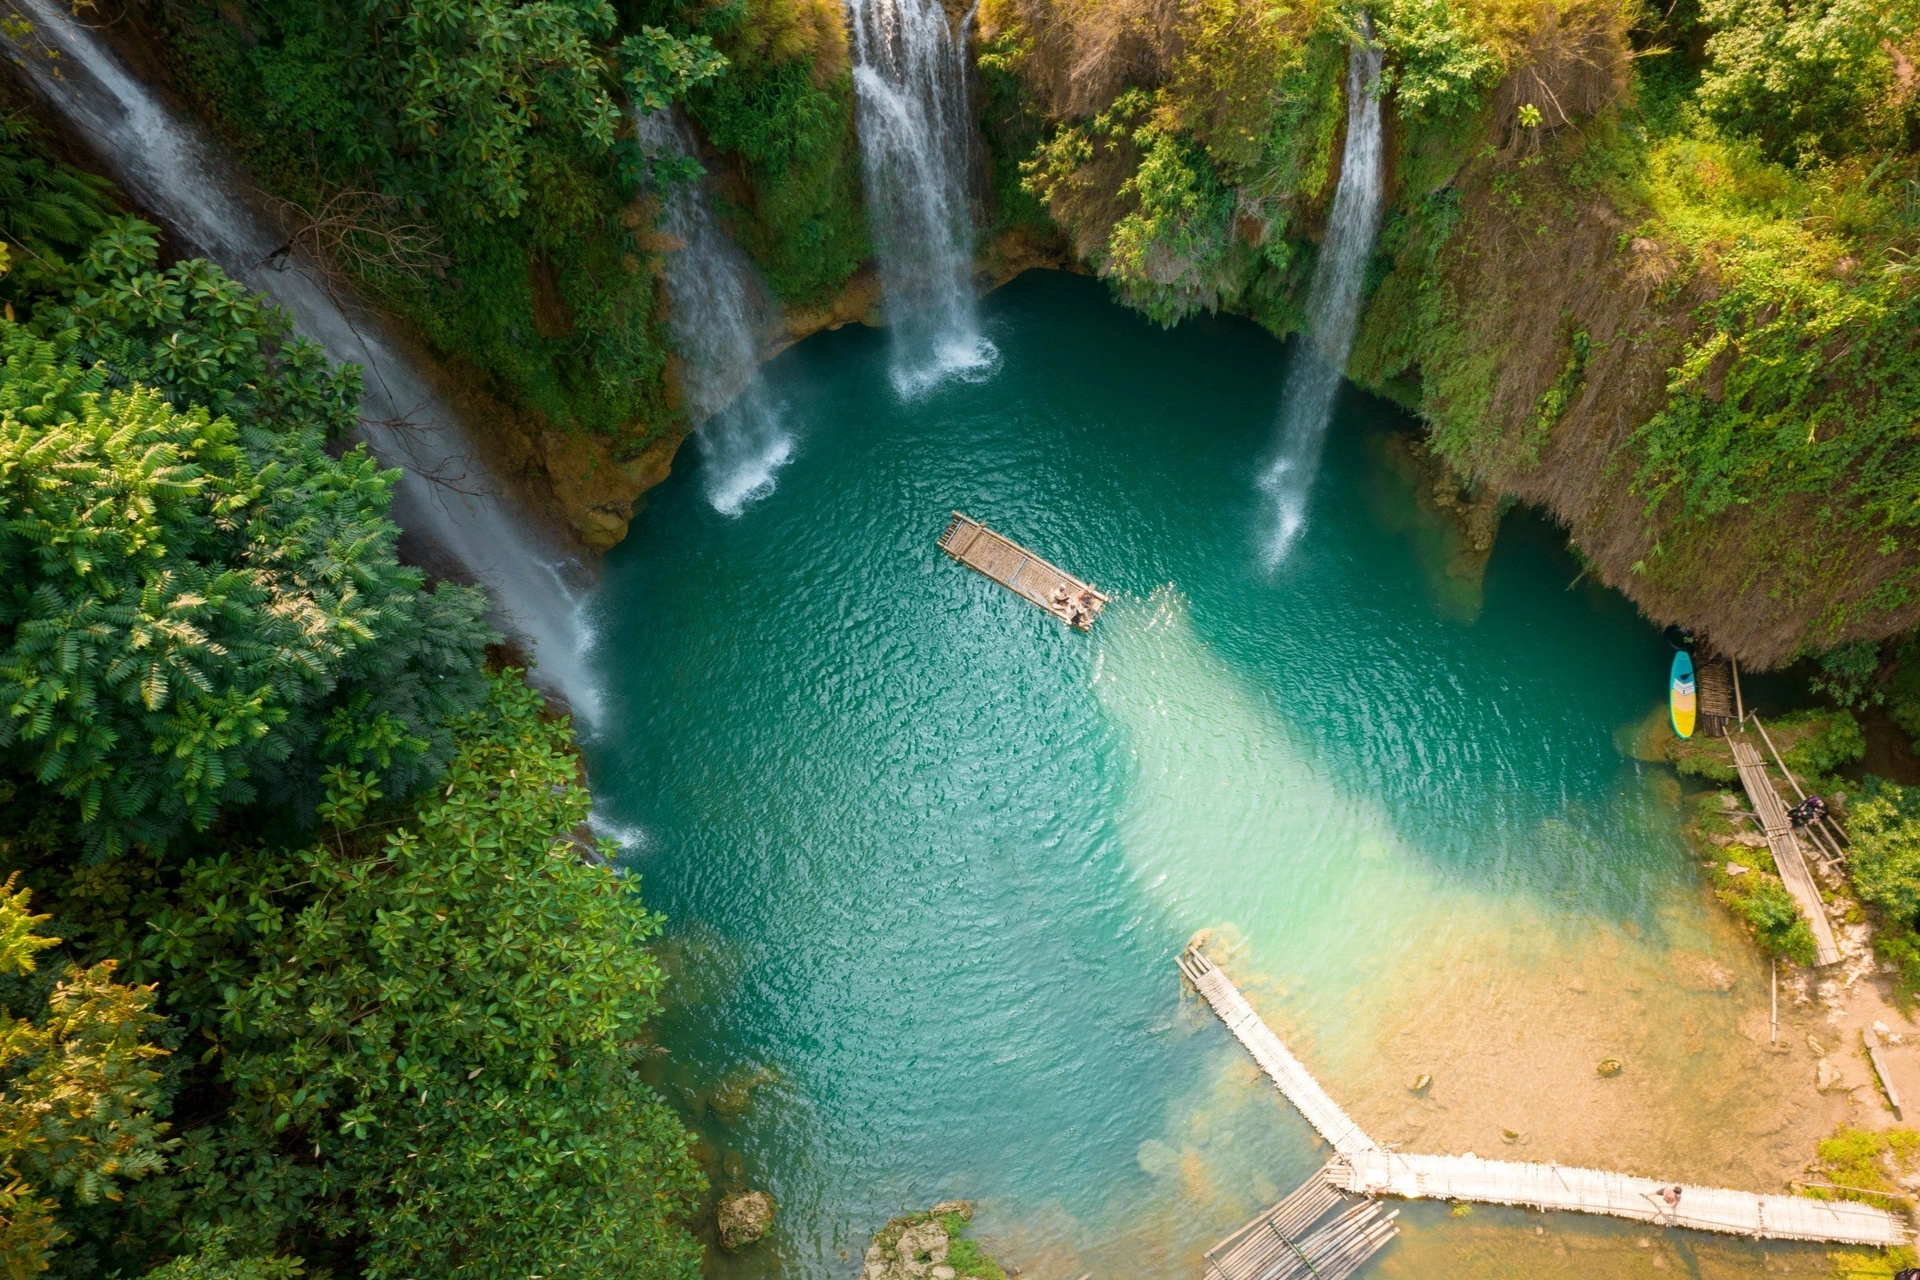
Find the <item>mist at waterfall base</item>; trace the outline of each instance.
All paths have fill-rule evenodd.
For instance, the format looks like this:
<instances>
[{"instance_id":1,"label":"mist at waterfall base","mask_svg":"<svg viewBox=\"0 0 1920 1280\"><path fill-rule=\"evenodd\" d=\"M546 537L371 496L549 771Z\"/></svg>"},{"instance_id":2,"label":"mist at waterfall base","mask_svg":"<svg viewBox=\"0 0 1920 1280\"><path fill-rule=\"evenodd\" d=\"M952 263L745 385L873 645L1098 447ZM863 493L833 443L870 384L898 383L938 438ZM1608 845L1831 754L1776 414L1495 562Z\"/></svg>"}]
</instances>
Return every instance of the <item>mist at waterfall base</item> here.
<instances>
[{"instance_id":1,"label":"mist at waterfall base","mask_svg":"<svg viewBox=\"0 0 1920 1280\"><path fill-rule=\"evenodd\" d=\"M695 415L704 420L694 436L701 455L707 495L715 510L734 517L774 491L777 471L793 457L794 441L760 372L760 334L773 328L773 302L755 270L718 222L702 179L670 176L660 181L660 228L675 243L664 254L672 333L684 362L681 381ZM697 163L700 150L691 128L673 112L666 110L636 115L637 138L650 153Z\"/></svg>"},{"instance_id":2,"label":"mist at waterfall base","mask_svg":"<svg viewBox=\"0 0 1920 1280\"><path fill-rule=\"evenodd\" d=\"M869 224L876 251L885 313L891 332L891 372L898 393L911 398L948 379L977 379L991 372L996 352L981 330L972 281L974 235L967 186L974 136L963 30L956 32L940 0L849 0L855 106Z\"/></svg>"},{"instance_id":3,"label":"mist at waterfall base","mask_svg":"<svg viewBox=\"0 0 1920 1280\"><path fill-rule=\"evenodd\" d=\"M982 1241L1034 1280L1193 1280L1202 1250L1313 1172L1327 1154L1210 1012L1181 994L1174 956L1202 928L1267 1019L1371 1133L1409 1148L1575 1163L1774 1190L1808 1159L1806 1062L1766 1051L1766 967L1706 889L1678 836L1678 784L1624 751L1625 728L1659 712L1669 649L1621 598L1575 579L1562 534L1519 513L1505 521L1482 584L1462 569L1456 526L1419 508L1400 415L1349 387L1328 440L1322 502L1277 581L1252 534L1269 515L1256 485L1278 403L1304 357L1247 322L1211 317L1165 331L1111 304L1097 281L1034 271L983 301L983 327L1003 355L992 380L944 383L908 404L893 389L888 335L858 326L810 337L765 369L805 447L746 519L725 519L706 501L705 459L674 470L607 561L597 599L609 729L587 748L594 788L608 816L641 833L626 861L667 926L660 952L670 975L653 1078L699 1130L719 1189L768 1188L780 1214L767 1241L709 1262L713 1277L845 1280L888 1217L953 1197L976 1200ZM1425 1280L1643 1276L1654 1256L1701 1277L1827 1273L1825 1251L1652 1232L1606 1220L1409 1204L1404 1234L1366 1274ZM1087 636L946 558L935 542L955 507L983 519L1118 597ZM1629 1065L1613 1080L1593 1070L1608 1055Z\"/></svg>"},{"instance_id":4,"label":"mist at waterfall base","mask_svg":"<svg viewBox=\"0 0 1920 1280\"><path fill-rule=\"evenodd\" d=\"M1379 225L1383 178L1381 112L1377 92L1382 66L1382 50L1368 42L1351 50L1347 81L1347 131L1334 203L1308 295L1305 352L1290 383L1282 411L1279 452L1259 481L1271 504L1263 554L1270 568L1279 565L1304 529L1326 434L1356 333L1365 273ZM1370 40L1372 27L1363 21L1363 35Z\"/></svg>"},{"instance_id":5,"label":"mist at waterfall base","mask_svg":"<svg viewBox=\"0 0 1920 1280\"><path fill-rule=\"evenodd\" d=\"M599 690L587 675L581 566L530 529L476 457L454 414L381 334L377 321L343 300L340 290L280 251L286 238L246 204L232 165L192 122L174 116L91 31L54 0L18 0L33 29L11 46L15 59L56 112L96 148L116 179L175 235L289 314L297 332L320 345L332 361L363 367L362 436L383 463L405 469L394 493L392 516L402 527L431 547L435 568L485 584L494 602L496 623L526 643L536 664L535 680L563 698L586 727L599 721ZM58 50L58 66L46 54Z\"/></svg>"}]
</instances>

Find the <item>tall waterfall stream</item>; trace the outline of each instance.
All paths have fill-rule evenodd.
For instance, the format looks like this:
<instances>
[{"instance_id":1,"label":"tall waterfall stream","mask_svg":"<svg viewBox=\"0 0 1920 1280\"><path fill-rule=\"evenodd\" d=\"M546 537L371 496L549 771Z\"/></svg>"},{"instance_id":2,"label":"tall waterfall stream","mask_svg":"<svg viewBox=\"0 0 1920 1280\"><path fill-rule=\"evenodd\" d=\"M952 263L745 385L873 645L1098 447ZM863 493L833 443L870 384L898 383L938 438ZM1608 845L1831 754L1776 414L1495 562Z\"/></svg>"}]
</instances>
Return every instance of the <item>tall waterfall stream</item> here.
<instances>
[{"instance_id":1,"label":"tall waterfall stream","mask_svg":"<svg viewBox=\"0 0 1920 1280\"><path fill-rule=\"evenodd\" d=\"M580 567L529 529L476 457L454 413L381 335L377 323L341 298L337 285L291 265L273 266L283 238L241 196L231 165L195 126L174 116L89 29L75 21L58 0L19 0L39 36L61 53L58 74L41 51L19 48L17 58L51 106L95 146L121 183L193 247L289 313L298 331L320 344L334 361L363 366L362 435L383 462L405 468L394 497L394 518L491 590L498 623L532 645L537 680L565 698L578 718L592 725L600 713L599 690L585 662L589 639L581 614L586 594L574 582Z\"/></svg>"},{"instance_id":2,"label":"tall waterfall stream","mask_svg":"<svg viewBox=\"0 0 1920 1280\"><path fill-rule=\"evenodd\" d=\"M966 182L973 137L963 42L938 0L849 0L853 41L855 100L870 226L878 255L886 316L893 331L892 381L903 394L913 394L942 380L991 368L995 349L981 334L971 280L973 237Z\"/></svg>"},{"instance_id":3,"label":"tall waterfall stream","mask_svg":"<svg viewBox=\"0 0 1920 1280\"><path fill-rule=\"evenodd\" d=\"M1348 123L1339 181L1326 235L1308 295L1306 340L1300 345L1301 360L1282 411L1279 453L1259 481L1271 507L1264 558L1271 569L1283 560L1306 525L1310 498L1334 404L1357 331L1363 279L1379 225L1383 183L1381 109L1377 94L1382 62L1381 49L1372 43L1372 28L1363 18L1363 40L1350 54L1347 82Z\"/></svg>"},{"instance_id":4,"label":"tall waterfall stream","mask_svg":"<svg viewBox=\"0 0 1920 1280\"><path fill-rule=\"evenodd\" d=\"M794 442L759 370L759 333L767 327L773 309L754 268L716 220L702 182L689 180L673 182L663 194L660 226L678 243L665 254L672 331L686 364L683 382L695 413L706 419L694 436L704 460L708 500L721 514L736 515L774 490L776 471L792 458ZM638 138L652 151L697 160L698 146L689 126L669 110L637 116Z\"/></svg>"}]
</instances>

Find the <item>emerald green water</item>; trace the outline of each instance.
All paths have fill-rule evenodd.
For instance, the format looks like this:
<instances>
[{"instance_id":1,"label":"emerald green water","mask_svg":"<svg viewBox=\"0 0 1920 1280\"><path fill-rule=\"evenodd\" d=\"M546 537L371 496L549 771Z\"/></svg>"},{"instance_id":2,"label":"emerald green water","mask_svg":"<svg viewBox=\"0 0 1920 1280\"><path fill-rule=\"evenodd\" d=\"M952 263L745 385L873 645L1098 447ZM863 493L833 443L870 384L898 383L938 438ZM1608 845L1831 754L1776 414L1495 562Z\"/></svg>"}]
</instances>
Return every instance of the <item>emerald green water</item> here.
<instances>
[{"instance_id":1,"label":"emerald green water","mask_svg":"<svg viewBox=\"0 0 1920 1280\"><path fill-rule=\"evenodd\" d=\"M609 559L597 602L606 727L588 753L603 817L630 833L629 861L668 927L663 953L675 976L659 1078L701 1129L718 1184L772 1189L781 1218L767 1243L711 1266L724 1276L845 1277L887 1216L955 1196L980 1203L979 1235L1033 1278L1196 1276L1199 1251L1317 1167L1325 1153L1206 1009L1182 998L1173 957L1201 929L1291 1046L1377 1138L1421 1149L1589 1163L1770 1190L1811 1153L1780 1124L1799 1088L1753 1041L1767 975L1705 895L1675 829L1678 786L1622 748L1659 699L1669 651L1622 599L1584 584L1551 528L1518 514L1505 523L1482 584L1446 570L1456 547L1447 521L1419 509L1395 443L1399 414L1349 389L1335 426L1306 537L1276 574L1261 569L1258 490L1285 378L1285 349L1252 325L1221 318L1161 331L1112 306L1093 281L1031 272L983 304L998 370L903 404L890 385L885 334L856 328L815 336L768 367L797 443L774 493L733 519L712 511L690 450ZM1642 1234L1605 1221L1412 1206L1404 1235L1369 1275L1553 1275L1577 1255L1584 1275L1751 1274L1758 1246ZM1090 636L1077 634L939 553L934 542L954 507L983 519L1118 596ZM1815 1267L1819 1254L1772 1247L1768 1267ZM1629 1070L1600 1081L1592 1064L1611 1053Z\"/></svg>"}]
</instances>

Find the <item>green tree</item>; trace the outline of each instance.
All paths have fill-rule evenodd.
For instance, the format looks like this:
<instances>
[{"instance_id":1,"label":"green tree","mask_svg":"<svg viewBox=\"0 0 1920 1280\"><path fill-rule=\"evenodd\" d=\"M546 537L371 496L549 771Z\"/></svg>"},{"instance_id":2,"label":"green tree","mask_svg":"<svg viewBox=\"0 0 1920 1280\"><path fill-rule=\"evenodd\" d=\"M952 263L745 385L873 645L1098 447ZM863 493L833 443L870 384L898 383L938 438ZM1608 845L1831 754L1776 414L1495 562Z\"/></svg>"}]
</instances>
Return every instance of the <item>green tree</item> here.
<instances>
[{"instance_id":1,"label":"green tree","mask_svg":"<svg viewBox=\"0 0 1920 1280\"><path fill-rule=\"evenodd\" d=\"M236 1233L229 1227L218 1227L194 1233L194 1253L180 1256L148 1273L145 1280L292 1280L307 1273L300 1258L251 1255L237 1258L230 1255Z\"/></svg>"},{"instance_id":2,"label":"green tree","mask_svg":"<svg viewBox=\"0 0 1920 1280\"><path fill-rule=\"evenodd\" d=\"M446 753L442 719L480 696L475 665L487 639L478 593L454 587L423 593L421 573L398 564L386 508L394 477L358 448L336 458L324 449L327 431L341 426L353 380L332 375L311 345L281 341L284 325L205 263L185 263L159 276L136 224L122 224L88 251L87 279L71 307L51 312L68 326L50 339L0 320L0 753L75 803L91 849L111 855L132 839L162 844L187 827L206 829L223 808L262 797L315 799L313 756L382 769L388 786L408 787ZM156 374L174 398L134 378Z\"/></svg>"},{"instance_id":3,"label":"green tree","mask_svg":"<svg viewBox=\"0 0 1920 1280\"><path fill-rule=\"evenodd\" d=\"M1893 919L1910 927L1920 923L1920 789L1905 788L1889 783L1876 783L1849 812L1848 833L1851 840L1850 863L1854 885L1862 900L1882 909Z\"/></svg>"},{"instance_id":4,"label":"green tree","mask_svg":"<svg viewBox=\"0 0 1920 1280\"><path fill-rule=\"evenodd\" d=\"M58 163L41 144L28 119L0 109L0 301L21 305L36 294L64 284L69 263L103 230L114 211L111 183Z\"/></svg>"},{"instance_id":5,"label":"green tree","mask_svg":"<svg viewBox=\"0 0 1920 1280\"><path fill-rule=\"evenodd\" d=\"M1838 156L1850 150L1906 146L1909 128L1920 121L1912 68L1914 51L1901 52L1920 27L1920 4L1855 0L1702 0L1701 15L1714 30L1705 47L1710 60L1697 94L1708 116L1731 132L1757 139L1770 156L1794 161Z\"/></svg>"},{"instance_id":6,"label":"green tree","mask_svg":"<svg viewBox=\"0 0 1920 1280\"><path fill-rule=\"evenodd\" d=\"M163 1168L166 1126L153 1119L159 1075L150 1064L164 1052L149 1043L151 1030L163 1020L154 1012L154 987L116 984L112 960L84 968L70 965L44 998L44 1013L35 1021L0 1010L0 1263L12 1277L45 1271L52 1248L68 1235L57 1216L62 1194L84 1205L121 1198L121 1182L143 1179ZM19 887L17 874L0 886L0 975L12 977L32 973L36 954L60 943L36 931L49 917L30 914L30 892Z\"/></svg>"},{"instance_id":7,"label":"green tree","mask_svg":"<svg viewBox=\"0 0 1920 1280\"><path fill-rule=\"evenodd\" d=\"M1378 9L1379 38L1393 60L1382 91L1391 87L1398 114L1415 122L1433 122L1478 109L1482 92L1502 71L1501 54L1469 23L1470 9L1444 0L1389 0Z\"/></svg>"},{"instance_id":8,"label":"green tree","mask_svg":"<svg viewBox=\"0 0 1920 1280\"><path fill-rule=\"evenodd\" d=\"M619 117L609 63L597 45L614 34L617 16L608 0L376 0L360 4L312 0L274 7L278 39L260 43L251 53L266 97L259 107L275 125L307 133L350 168L371 168L389 190L430 192L435 200L464 205L480 220L518 215L540 170L538 135L544 130L610 148Z\"/></svg>"},{"instance_id":9,"label":"green tree","mask_svg":"<svg viewBox=\"0 0 1920 1280\"><path fill-rule=\"evenodd\" d=\"M511 673L494 680L488 706L458 723L459 752L439 788L396 819L383 819L370 777L341 769L333 774L327 836L306 849L223 856L191 862L140 945L145 971L162 976L201 1034L216 1043L222 1083L234 1099L231 1124L190 1134L178 1163L198 1186L197 1212L266 1224L263 1241L301 1214L324 1235L357 1237L365 1276L533 1273L687 1279L698 1273L699 1250L681 1223L700 1184L684 1129L637 1075L646 1019L656 1010L662 975L645 946L660 925L621 875L583 860L572 835L589 809L566 723L543 717L541 698Z\"/></svg>"}]
</instances>

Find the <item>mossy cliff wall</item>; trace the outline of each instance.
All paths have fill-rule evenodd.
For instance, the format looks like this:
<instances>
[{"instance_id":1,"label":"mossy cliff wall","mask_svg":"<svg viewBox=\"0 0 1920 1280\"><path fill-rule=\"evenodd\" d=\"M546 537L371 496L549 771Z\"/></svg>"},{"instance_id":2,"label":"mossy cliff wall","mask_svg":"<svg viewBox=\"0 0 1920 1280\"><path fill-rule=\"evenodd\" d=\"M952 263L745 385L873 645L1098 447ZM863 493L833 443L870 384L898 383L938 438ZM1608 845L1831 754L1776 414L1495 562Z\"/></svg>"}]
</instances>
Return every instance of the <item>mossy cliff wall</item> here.
<instances>
[{"instance_id":1,"label":"mossy cliff wall","mask_svg":"<svg viewBox=\"0 0 1920 1280\"><path fill-rule=\"evenodd\" d=\"M1920 247L1915 5L1877 11L1820 2L1788 9L1734 0L1645 8L1618 0L1395 0L1370 6L1375 38L1386 47L1391 188L1352 376L1424 417L1433 450L1468 482L1541 505L1564 523L1592 571L1661 622L1682 622L1756 666L1904 631L1920 616L1915 552L1920 424L1920 279L1907 256ZM1232 0L985 0L979 62L1023 137L1020 179L1120 299L1169 324L1199 309L1232 309L1290 333L1337 179L1345 57L1359 10Z\"/></svg>"}]
</instances>

